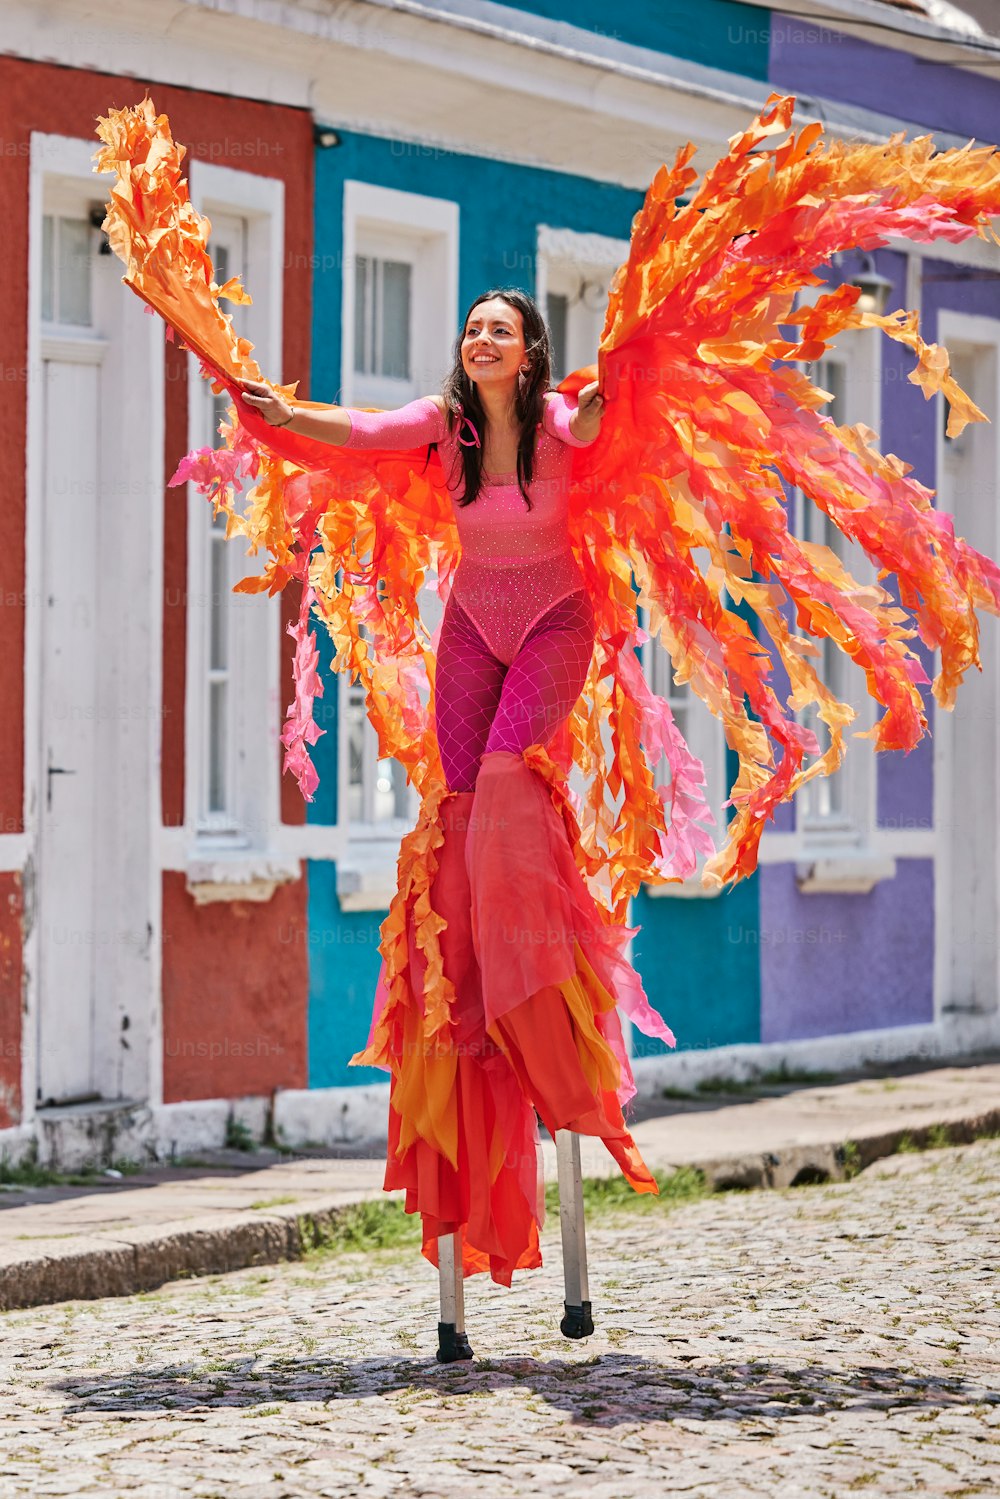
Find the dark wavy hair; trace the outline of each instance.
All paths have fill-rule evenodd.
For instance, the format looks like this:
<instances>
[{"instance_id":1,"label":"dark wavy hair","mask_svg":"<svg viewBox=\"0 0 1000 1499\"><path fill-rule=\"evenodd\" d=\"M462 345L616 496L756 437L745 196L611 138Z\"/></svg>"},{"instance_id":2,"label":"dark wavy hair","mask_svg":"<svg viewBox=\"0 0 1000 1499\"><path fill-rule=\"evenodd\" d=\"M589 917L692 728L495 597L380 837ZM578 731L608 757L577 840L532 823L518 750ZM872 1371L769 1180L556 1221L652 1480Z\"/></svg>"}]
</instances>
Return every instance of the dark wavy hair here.
<instances>
[{"instance_id":1,"label":"dark wavy hair","mask_svg":"<svg viewBox=\"0 0 1000 1499\"><path fill-rule=\"evenodd\" d=\"M519 382L515 400L515 414L520 427L517 457L517 474L519 487L529 509L532 503L526 489L532 481L536 430L543 416L543 397L550 387L552 357L549 331L538 305L528 293L516 287L491 288L477 296L466 311L454 349L454 364L441 389L449 409L448 420L450 431L457 431L466 417L471 420L484 444L487 419L475 383L467 376L461 359L461 347L469 317L478 305L493 298L503 300L521 313L525 346L525 358L531 369ZM482 486L483 446L461 445L460 450L463 468L464 488L460 503L463 507L475 502Z\"/></svg>"}]
</instances>

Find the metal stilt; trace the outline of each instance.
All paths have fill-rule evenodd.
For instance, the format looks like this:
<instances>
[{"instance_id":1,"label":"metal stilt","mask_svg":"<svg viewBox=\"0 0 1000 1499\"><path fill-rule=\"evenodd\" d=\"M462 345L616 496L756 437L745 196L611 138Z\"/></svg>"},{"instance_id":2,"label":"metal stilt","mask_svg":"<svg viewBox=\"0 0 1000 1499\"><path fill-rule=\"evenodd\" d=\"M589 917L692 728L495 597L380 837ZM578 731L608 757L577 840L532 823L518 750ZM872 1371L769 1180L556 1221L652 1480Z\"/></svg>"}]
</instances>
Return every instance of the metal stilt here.
<instances>
[{"instance_id":1,"label":"metal stilt","mask_svg":"<svg viewBox=\"0 0 1000 1499\"><path fill-rule=\"evenodd\" d=\"M557 1130L556 1140L561 1229L565 1285L565 1314L560 1324L560 1330L568 1339L581 1339L594 1333L589 1294L584 1208L579 1136L570 1130Z\"/></svg>"},{"instance_id":2,"label":"metal stilt","mask_svg":"<svg viewBox=\"0 0 1000 1499\"><path fill-rule=\"evenodd\" d=\"M473 1352L465 1332L464 1311L464 1284L459 1234L441 1235L437 1240L438 1250L441 1318L438 1324L438 1340L437 1361L443 1363L473 1359Z\"/></svg>"}]
</instances>

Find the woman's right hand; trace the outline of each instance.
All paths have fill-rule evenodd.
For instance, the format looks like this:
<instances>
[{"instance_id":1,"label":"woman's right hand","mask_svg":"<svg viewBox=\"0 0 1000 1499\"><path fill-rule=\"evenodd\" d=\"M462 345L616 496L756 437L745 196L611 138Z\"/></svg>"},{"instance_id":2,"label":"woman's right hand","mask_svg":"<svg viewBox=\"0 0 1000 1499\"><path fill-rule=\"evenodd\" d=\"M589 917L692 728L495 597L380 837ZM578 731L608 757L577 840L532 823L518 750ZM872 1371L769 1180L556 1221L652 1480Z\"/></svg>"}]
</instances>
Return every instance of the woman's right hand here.
<instances>
[{"instance_id":1,"label":"woman's right hand","mask_svg":"<svg viewBox=\"0 0 1000 1499\"><path fill-rule=\"evenodd\" d=\"M292 407L266 383L245 379L238 382L245 401L254 410L270 425L277 426L286 424L294 413Z\"/></svg>"}]
</instances>

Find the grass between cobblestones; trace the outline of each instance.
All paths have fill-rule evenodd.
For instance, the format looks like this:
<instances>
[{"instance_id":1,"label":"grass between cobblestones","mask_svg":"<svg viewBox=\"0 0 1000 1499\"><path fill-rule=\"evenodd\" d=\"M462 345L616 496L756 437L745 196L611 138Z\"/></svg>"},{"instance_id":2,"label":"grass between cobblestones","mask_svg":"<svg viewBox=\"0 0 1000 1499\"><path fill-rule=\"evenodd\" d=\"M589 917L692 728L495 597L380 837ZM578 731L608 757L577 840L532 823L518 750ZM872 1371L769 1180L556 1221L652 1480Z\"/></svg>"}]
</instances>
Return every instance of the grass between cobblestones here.
<instances>
[{"instance_id":1,"label":"grass between cobblestones","mask_svg":"<svg viewBox=\"0 0 1000 1499\"><path fill-rule=\"evenodd\" d=\"M328 1254L389 1249L417 1244L421 1239L420 1219L417 1214L407 1215L400 1201L370 1200L351 1205L339 1212L328 1224L320 1225L307 1215L299 1215L298 1223L304 1258L309 1259ZM637 1194L624 1178L584 1178L583 1185L585 1207L591 1216L623 1211L644 1213L659 1212L708 1196L711 1190L702 1172L691 1168L681 1168L673 1172L653 1171L660 1194ZM545 1201L547 1215L556 1216L559 1210L558 1185L553 1182L546 1184Z\"/></svg>"},{"instance_id":2,"label":"grass between cobblestones","mask_svg":"<svg viewBox=\"0 0 1000 1499\"><path fill-rule=\"evenodd\" d=\"M348 1206L323 1226L304 1214L297 1219L305 1259L346 1252L384 1250L408 1247L421 1242L420 1218L415 1214L407 1215L400 1200L371 1200ZM712 1196L722 1189L713 1187L699 1168L682 1167L671 1172L652 1171L660 1193L637 1193L622 1176L583 1179L583 1196L588 1217L659 1213ZM905 1133L896 1145L895 1155L943 1149L965 1143L953 1139L946 1125L931 1126L917 1138ZM852 1181L863 1170L857 1143L848 1140L838 1149L846 1181ZM548 1217L559 1217L559 1185L553 1181L545 1186L545 1208ZM825 1177L805 1178L790 1191L825 1184ZM992 1130L981 1138L998 1138ZM254 1206L271 1206L270 1200Z\"/></svg>"}]
</instances>

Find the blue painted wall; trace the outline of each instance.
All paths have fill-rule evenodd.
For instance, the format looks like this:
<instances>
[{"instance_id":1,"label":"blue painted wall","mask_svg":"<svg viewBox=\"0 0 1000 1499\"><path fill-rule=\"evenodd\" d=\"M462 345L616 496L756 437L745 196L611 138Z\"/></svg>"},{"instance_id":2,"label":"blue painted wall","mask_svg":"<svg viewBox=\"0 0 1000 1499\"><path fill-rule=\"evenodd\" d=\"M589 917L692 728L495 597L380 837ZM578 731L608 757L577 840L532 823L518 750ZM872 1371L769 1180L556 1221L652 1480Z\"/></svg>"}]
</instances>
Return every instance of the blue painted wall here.
<instances>
[{"instance_id":1,"label":"blue painted wall","mask_svg":"<svg viewBox=\"0 0 1000 1499\"><path fill-rule=\"evenodd\" d=\"M377 1068L347 1066L350 1057L367 1043L379 966L378 945L382 913L344 913L336 897L336 867L328 861L310 861L308 868L307 926L309 946L308 1087L321 1087L386 1082L389 1074Z\"/></svg>"},{"instance_id":2,"label":"blue painted wall","mask_svg":"<svg viewBox=\"0 0 1000 1499\"><path fill-rule=\"evenodd\" d=\"M758 879L755 875L713 898L653 897L642 890L632 903L630 922L643 928L633 940L633 961L642 978L649 999L674 1032L678 1052L760 1040L760 1007ZM639 1057L667 1053L664 1043L633 1031L633 1055Z\"/></svg>"},{"instance_id":3,"label":"blue painted wall","mask_svg":"<svg viewBox=\"0 0 1000 1499\"><path fill-rule=\"evenodd\" d=\"M768 79L771 13L769 8L741 4L736 0L700 0L696 6L688 0L630 0L626 5L610 6L606 0L577 0L570 6L563 0L507 0L509 7L552 20L563 21L599 35L760 80Z\"/></svg>"}]
</instances>

